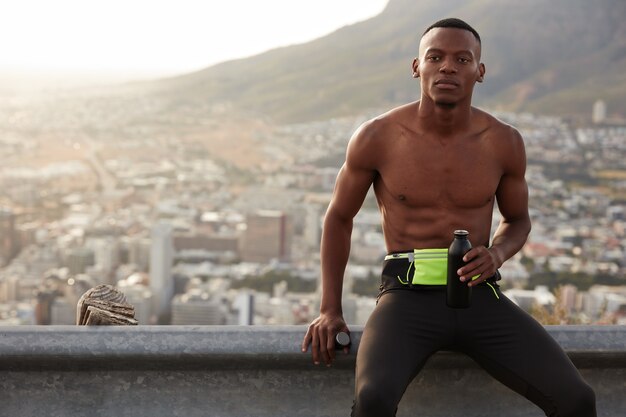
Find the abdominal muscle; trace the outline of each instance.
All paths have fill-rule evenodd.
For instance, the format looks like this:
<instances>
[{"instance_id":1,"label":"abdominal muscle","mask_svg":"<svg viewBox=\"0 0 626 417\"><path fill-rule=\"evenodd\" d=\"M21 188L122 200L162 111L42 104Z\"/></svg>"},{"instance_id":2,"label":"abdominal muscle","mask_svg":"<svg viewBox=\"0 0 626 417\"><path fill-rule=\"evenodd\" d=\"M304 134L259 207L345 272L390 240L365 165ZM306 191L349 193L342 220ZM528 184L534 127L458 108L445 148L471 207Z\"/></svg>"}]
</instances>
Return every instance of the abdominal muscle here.
<instances>
[{"instance_id":1,"label":"abdominal muscle","mask_svg":"<svg viewBox=\"0 0 626 417\"><path fill-rule=\"evenodd\" d=\"M457 208L449 204L444 200L431 203L426 206L416 206L381 192L375 189L382 218L382 227L388 252L397 252L415 249L438 248L448 248L454 238L453 234L455 230L461 229L469 231L469 238L474 246L483 245L489 247L493 207L493 199L484 203L482 206Z\"/></svg>"}]
</instances>

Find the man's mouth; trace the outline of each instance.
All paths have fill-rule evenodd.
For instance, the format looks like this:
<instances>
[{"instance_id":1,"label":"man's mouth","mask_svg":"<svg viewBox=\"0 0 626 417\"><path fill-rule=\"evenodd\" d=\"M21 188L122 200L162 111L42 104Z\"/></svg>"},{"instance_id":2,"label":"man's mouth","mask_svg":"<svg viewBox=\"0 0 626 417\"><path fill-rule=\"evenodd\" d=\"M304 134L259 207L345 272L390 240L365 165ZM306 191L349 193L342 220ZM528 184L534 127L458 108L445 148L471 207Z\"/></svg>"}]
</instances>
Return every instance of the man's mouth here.
<instances>
[{"instance_id":1,"label":"man's mouth","mask_svg":"<svg viewBox=\"0 0 626 417\"><path fill-rule=\"evenodd\" d=\"M441 79L435 81L435 85L439 88L444 89L453 89L458 87L460 85L455 80L449 79Z\"/></svg>"}]
</instances>

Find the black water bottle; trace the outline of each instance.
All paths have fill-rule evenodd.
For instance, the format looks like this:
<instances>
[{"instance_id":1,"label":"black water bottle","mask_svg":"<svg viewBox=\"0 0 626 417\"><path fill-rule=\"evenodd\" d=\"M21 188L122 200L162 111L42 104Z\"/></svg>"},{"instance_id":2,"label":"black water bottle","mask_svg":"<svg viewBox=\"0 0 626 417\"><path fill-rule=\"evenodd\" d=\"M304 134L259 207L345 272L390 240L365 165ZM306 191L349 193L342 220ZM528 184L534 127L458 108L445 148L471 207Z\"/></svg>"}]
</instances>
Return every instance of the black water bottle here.
<instances>
[{"instance_id":1,"label":"black water bottle","mask_svg":"<svg viewBox=\"0 0 626 417\"><path fill-rule=\"evenodd\" d=\"M469 281L463 283L456 271L467 264L463 260L463 256L473 247L468 239L469 233L465 230L454 230L454 239L448 251L447 282L447 295L446 302L449 307L456 308L466 308L470 306L471 296L471 288L467 285Z\"/></svg>"}]
</instances>

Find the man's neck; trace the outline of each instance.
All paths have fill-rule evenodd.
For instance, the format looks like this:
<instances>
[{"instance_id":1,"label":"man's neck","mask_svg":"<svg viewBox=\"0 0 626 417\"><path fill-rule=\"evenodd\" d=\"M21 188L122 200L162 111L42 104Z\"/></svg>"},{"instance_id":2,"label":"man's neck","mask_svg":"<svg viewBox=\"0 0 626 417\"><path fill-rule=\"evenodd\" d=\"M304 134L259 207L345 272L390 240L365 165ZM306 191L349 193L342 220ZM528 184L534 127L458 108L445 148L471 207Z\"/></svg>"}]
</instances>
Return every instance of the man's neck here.
<instances>
[{"instance_id":1,"label":"man's neck","mask_svg":"<svg viewBox=\"0 0 626 417\"><path fill-rule=\"evenodd\" d=\"M472 112L471 106L469 102L447 103L436 103L431 100L422 98L418 103L417 110L417 116L418 122L424 129L438 134L444 136L453 135L469 128L470 120Z\"/></svg>"}]
</instances>

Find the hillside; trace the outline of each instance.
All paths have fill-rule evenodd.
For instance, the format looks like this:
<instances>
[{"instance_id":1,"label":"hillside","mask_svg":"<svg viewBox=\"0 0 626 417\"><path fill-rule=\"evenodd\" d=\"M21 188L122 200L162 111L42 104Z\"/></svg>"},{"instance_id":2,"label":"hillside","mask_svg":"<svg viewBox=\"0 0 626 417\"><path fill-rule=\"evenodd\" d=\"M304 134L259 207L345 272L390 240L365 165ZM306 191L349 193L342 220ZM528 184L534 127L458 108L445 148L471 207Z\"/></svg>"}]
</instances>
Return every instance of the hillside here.
<instances>
[{"instance_id":1,"label":"hillside","mask_svg":"<svg viewBox=\"0 0 626 417\"><path fill-rule=\"evenodd\" d=\"M483 60L487 67L486 82L477 87L475 103L516 111L524 110L556 114L589 114L593 100L605 98L610 112L626 114L626 11L626 2L619 0L529 0L522 2L514 0L420 0L390 0L386 9L376 17L344 28L309 43L276 49L253 57L223 63L198 72L156 82L150 85L153 92L169 103L169 112L177 107L226 105L235 110L257 114L278 122L296 122L356 113L362 109L385 107L417 99L420 88L411 77L410 64L417 51L420 34L428 25L439 18L453 16L465 19L479 31L483 40Z\"/></svg>"},{"instance_id":2,"label":"hillside","mask_svg":"<svg viewBox=\"0 0 626 417\"><path fill-rule=\"evenodd\" d=\"M475 103L509 110L571 115L589 114L593 101L599 98L606 99L610 112L626 113L626 2L619 0L529 0L522 2L514 0L451 0L444 2L437 0L390 0L386 9L376 17L347 27L309 43L277 49L249 58L226 62L195 73L156 82L152 87L174 107L226 103L236 110L259 114L279 122L295 122L355 113L363 109L389 106L416 99L420 89L411 77L410 64L417 51L419 37L425 26L442 17L453 16L465 19L479 31L483 39L483 60L487 67L486 82L477 87Z\"/></svg>"}]
</instances>

